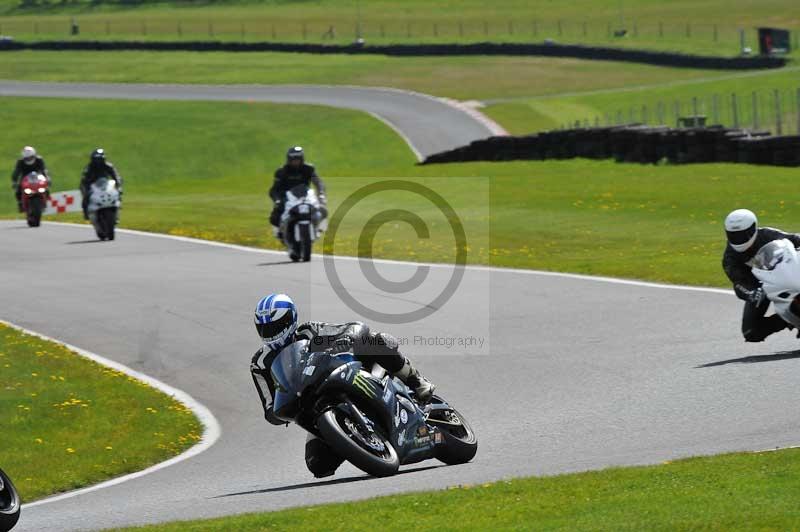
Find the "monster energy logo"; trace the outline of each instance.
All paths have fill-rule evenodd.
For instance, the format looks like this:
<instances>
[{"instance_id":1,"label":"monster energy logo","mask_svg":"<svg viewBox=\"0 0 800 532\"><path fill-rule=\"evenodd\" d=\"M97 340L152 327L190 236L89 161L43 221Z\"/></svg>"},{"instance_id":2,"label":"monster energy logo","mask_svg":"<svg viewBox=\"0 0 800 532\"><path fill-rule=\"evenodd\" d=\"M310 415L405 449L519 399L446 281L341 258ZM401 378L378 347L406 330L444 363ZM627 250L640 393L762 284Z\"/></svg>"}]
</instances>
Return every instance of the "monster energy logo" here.
<instances>
[{"instance_id":1,"label":"monster energy logo","mask_svg":"<svg viewBox=\"0 0 800 532\"><path fill-rule=\"evenodd\" d=\"M376 398L376 392L370 381L369 381L359 373L355 375L353 381L353 385L367 396L371 398Z\"/></svg>"}]
</instances>

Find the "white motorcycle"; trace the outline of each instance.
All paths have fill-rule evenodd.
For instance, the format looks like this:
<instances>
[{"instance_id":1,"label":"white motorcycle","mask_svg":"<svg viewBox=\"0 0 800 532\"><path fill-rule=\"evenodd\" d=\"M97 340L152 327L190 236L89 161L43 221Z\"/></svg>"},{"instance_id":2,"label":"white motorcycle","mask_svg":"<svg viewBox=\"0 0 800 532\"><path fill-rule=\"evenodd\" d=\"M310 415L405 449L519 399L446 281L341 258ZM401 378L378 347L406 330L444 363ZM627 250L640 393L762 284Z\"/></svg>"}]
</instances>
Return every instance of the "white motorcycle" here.
<instances>
[{"instance_id":1,"label":"white motorcycle","mask_svg":"<svg viewBox=\"0 0 800 532\"><path fill-rule=\"evenodd\" d=\"M21 501L18 493L10 478L0 469L0 531L9 531L15 526L19 519L21 507Z\"/></svg>"},{"instance_id":2,"label":"white motorcycle","mask_svg":"<svg viewBox=\"0 0 800 532\"><path fill-rule=\"evenodd\" d=\"M310 260L313 244L326 228L327 222L324 208L321 204L315 191L311 188L304 185L298 185L287 192L282 215L280 221L280 229L291 260L295 262L300 261L306 262Z\"/></svg>"},{"instance_id":3,"label":"white motorcycle","mask_svg":"<svg viewBox=\"0 0 800 532\"><path fill-rule=\"evenodd\" d=\"M100 240L114 240L115 236L114 232L118 219L118 212L121 205L120 194L115 180L103 177L98 179L91 185L89 193L90 194L87 209L89 218Z\"/></svg>"},{"instance_id":4,"label":"white motorcycle","mask_svg":"<svg viewBox=\"0 0 800 532\"><path fill-rule=\"evenodd\" d=\"M793 243L786 239L782 239L770 242L761 247L752 260L751 270L755 277L762 282L762 287L767 297L772 303L776 312L783 320L797 328L800 328L800 257Z\"/></svg>"}]
</instances>

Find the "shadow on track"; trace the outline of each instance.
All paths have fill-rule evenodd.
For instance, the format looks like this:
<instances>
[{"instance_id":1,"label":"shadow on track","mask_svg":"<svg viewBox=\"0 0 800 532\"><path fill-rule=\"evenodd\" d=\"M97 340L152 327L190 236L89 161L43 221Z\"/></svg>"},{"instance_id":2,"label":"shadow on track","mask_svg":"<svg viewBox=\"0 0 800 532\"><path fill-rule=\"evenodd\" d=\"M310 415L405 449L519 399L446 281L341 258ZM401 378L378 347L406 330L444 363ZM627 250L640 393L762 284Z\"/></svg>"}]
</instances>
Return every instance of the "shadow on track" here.
<instances>
[{"instance_id":1,"label":"shadow on track","mask_svg":"<svg viewBox=\"0 0 800 532\"><path fill-rule=\"evenodd\" d=\"M64 244L68 245L85 244L104 242L98 239L94 239L93 240L73 241L67 242Z\"/></svg>"},{"instance_id":2,"label":"shadow on track","mask_svg":"<svg viewBox=\"0 0 800 532\"><path fill-rule=\"evenodd\" d=\"M289 260L284 260L286 261L266 262L257 264L257 266L271 266L289 264L294 264L297 262Z\"/></svg>"},{"instance_id":3,"label":"shadow on track","mask_svg":"<svg viewBox=\"0 0 800 532\"><path fill-rule=\"evenodd\" d=\"M373 477L366 474L362 476L354 476L328 480L324 480L271 488L260 489L248 491L225 494L212 497L210 498L222 498L236 496L289 491L308 488L330 486L340 484L371 480L377 479L377 477ZM400 475L424 471L441 467L445 465L432 465L429 466L399 471L395 476Z\"/></svg>"},{"instance_id":4,"label":"shadow on track","mask_svg":"<svg viewBox=\"0 0 800 532\"><path fill-rule=\"evenodd\" d=\"M800 350L794 351L783 351L768 355L755 355L718 361L700 365L695 367L695 369L712 367L733 364L747 364L769 362L792 359L800 359Z\"/></svg>"}]
</instances>

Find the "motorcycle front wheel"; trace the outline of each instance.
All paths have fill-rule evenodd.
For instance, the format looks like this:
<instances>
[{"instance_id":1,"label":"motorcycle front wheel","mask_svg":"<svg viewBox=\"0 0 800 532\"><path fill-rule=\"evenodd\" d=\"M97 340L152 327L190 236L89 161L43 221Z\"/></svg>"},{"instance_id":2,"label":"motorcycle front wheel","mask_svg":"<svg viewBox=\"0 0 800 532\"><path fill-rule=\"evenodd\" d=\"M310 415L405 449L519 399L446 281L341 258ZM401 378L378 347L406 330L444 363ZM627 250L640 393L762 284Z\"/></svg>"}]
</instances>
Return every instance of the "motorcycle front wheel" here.
<instances>
[{"instance_id":1,"label":"motorcycle front wheel","mask_svg":"<svg viewBox=\"0 0 800 532\"><path fill-rule=\"evenodd\" d=\"M384 477L394 475L399 467L399 459L395 450L387 438L376 432L368 433L362 429L345 413L335 408L327 411L320 416L317 421L318 428L325 441L335 452L361 470L376 477Z\"/></svg>"},{"instance_id":2,"label":"motorcycle front wheel","mask_svg":"<svg viewBox=\"0 0 800 532\"><path fill-rule=\"evenodd\" d=\"M115 236L115 230L116 216L115 209L111 208L105 208L97 211L96 215L97 219L96 224L96 230L98 237L102 240L114 240Z\"/></svg>"},{"instance_id":3,"label":"motorcycle front wheel","mask_svg":"<svg viewBox=\"0 0 800 532\"><path fill-rule=\"evenodd\" d=\"M11 530L16 524L20 517L21 503L18 493L16 489L8 476L0 468L0 532L5 532Z\"/></svg>"},{"instance_id":4,"label":"motorcycle front wheel","mask_svg":"<svg viewBox=\"0 0 800 532\"><path fill-rule=\"evenodd\" d=\"M469 462L475 455L477 451L477 439L470 425L460 413L448 405L446 408L432 408L427 421L431 425L436 426L442 435L444 441L435 447L435 458L449 465L454 465Z\"/></svg>"},{"instance_id":5,"label":"motorcycle front wheel","mask_svg":"<svg viewBox=\"0 0 800 532\"><path fill-rule=\"evenodd\" d=\"M41 218L43 210L43 198L37 195L30 198L28 204L27 221L28 227L39 227L41 222Z\"/></svg>"}]
</instances>

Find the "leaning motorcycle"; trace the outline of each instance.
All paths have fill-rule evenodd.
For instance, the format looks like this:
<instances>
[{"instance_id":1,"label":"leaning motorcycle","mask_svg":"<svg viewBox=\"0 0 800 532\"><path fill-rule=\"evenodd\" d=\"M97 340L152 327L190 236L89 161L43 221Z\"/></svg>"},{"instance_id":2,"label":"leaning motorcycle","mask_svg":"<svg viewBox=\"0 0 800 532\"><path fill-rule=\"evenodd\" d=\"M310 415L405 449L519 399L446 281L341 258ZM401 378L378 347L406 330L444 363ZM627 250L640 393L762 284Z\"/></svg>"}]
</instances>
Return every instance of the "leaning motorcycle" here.
<instances>
[{"instance_id":1,"label":"leaning motorcycle","mask_svg":"<svg viewBox=\"0 0 800 532\"><path fill-rule=\"evenodd\" d=\"M770 242L761 247L753 258L751 270L755 277L762 282L762 287L767 297L773 304L775 311L782 319L796 328L800 328L800 257L793 243L787 239L783 239Z\"/></svg>"},{"instance_id":2,"label":"leaning motorcycle","mask_svg":"<svg viewBox=\"0 0 800 532\"><path fill-rule=\"evenodd\" d=\"M115 236L115 229L118 219L118 212L121 206L120 194L115 180L105 177L101 177L91 184L89 191L89 197L87 207L88 216L100 240L114 240Z\"/></svg>"},{"instance_id":3,"label":"leaning motorcycle","mask_svg":"<svg viewBox=\"0 0 800 532\"><path fill-rule=\"evenodd\" d=\"M323 208L314 190L304 185L298 185L287 192L282 215L280 221L280 231L292 262L302 261L306 262L310 261L313 244L324 229L325 218Z\"/></svg>"},{"instance_id":4,"label":"leaning motorcycle","mask_svg":"<svg viewBox=\"0 0 800 532\"><path fill-rule=\"evenodd\" d=\"M28 227L36 227L40 226L42 214L45 209L47 199L50 193L50 183L47 177L37 172L31 172L23 177L20 183L22 208L26 215Z\"/></svg>"},{"instance_id":5,"label":"leaning motorcycle","mask_svg":"<svg viewBox=\"0 0 800 532\"><path fill-rule=\"evenodd\" d=\"M435 395L427 405L417 402L413 391L398 379L390 377L377 363L369 372L350 351L338 353L330 350L319 352L311 350L307 339L289 345L278 354L271 367L271 373L276 389L273 405L274 414L281 420L295 423L322 440L341 457L368 474L381 477L394 475L400 466L434 458L448 464L459 464L469 462L477 452L477 439L466 419L443 399Z\"/></svg>"},{"instance_id":6,"label":"leaning motorcycle","mask_svg":"<svg viewBox=\"0 0 800 532\"><path fill-rule=\"evenodd\" d=\"M1 468L0 470L0 532L5 532L11 530L19 520L21 508L21 503L19 495L11 480Z\"/></svg>"}]
</instances>

